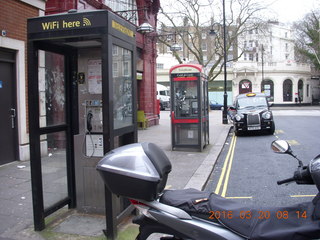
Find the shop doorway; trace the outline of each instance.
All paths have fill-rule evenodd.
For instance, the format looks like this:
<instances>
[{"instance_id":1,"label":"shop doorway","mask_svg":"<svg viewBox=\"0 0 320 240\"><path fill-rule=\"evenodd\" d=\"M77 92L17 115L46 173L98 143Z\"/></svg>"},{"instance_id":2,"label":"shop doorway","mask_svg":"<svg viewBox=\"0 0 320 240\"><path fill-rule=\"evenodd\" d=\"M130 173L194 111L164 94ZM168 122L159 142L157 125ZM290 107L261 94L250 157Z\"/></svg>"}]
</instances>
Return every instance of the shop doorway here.
<instances>
[{"instance_id":1,"label":"shop doorway","mask_svg":"<svg viewBox=\"0 0 320 240\"><path fill-rule=\"evenodd\" d=\"M0 49L0 103L0 114L2 117L0 123L0 131L2 136L6 136L0 138L0 152L1 156L0 161L0 165L11 162L17 160L16 139L16 112L15 87L16 83L15 72L15 52L7 51L3 49Z\"/></svg>"},{"instance_id":2,"label":"shop doorway","mask_svg":"<svg viewBox=\"0 0 320 240\"><path fill-rule=\"evenodd\" d=\"M283 83L283 101L286 102L292 102L292 81L290 79L286 79Z\"/></svg>"}]
</instances>

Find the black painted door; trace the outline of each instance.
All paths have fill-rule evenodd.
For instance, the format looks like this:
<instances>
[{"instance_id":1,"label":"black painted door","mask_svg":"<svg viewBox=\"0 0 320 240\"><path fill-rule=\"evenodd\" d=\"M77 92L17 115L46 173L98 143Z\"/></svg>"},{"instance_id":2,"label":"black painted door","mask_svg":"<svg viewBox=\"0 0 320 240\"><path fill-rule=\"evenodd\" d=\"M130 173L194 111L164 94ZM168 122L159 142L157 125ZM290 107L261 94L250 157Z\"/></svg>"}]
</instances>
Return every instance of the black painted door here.
<instances>
[{"instance_id":1,"label":"black painted door","mask_svg":"<svg viewBox=\"0 0 320 240\"><path fill-rule=\"evenodd\" d=\"M15 139L16 127L16 114L14 93L15 91L15 82L14 67L15 65L10 58L13 57L14 53L10 53L4 52L0 50L0 117L0 157L0 165L17 160L16 157L16 143Z\"/></svg>"}]
</instances>

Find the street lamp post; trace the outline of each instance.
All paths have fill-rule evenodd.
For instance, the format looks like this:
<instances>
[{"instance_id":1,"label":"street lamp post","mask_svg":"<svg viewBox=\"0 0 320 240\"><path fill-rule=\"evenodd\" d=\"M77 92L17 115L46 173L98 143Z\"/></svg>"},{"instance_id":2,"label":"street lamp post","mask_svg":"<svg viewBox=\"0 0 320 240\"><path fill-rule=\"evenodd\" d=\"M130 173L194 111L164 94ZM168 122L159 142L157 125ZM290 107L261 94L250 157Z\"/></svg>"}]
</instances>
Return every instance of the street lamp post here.
<instances>
[{"instance_id":1,"label":"street lamp post","mask_svg":"<svg viewBox=\"0 0 320 240\"><path fill-rule=\"evenodd\" d=\"M228 124L227 113L228 109L227 108L227 91L226 93L227 85L227 67L226 65L227 61L227 57L226 40L226 24L225 7L225 0L223 0L223 28L224 40L223 44L224 46L224 100L223 105L224 105L222 117L222 123L224 124Z\"/></svg>"}]
</instances>

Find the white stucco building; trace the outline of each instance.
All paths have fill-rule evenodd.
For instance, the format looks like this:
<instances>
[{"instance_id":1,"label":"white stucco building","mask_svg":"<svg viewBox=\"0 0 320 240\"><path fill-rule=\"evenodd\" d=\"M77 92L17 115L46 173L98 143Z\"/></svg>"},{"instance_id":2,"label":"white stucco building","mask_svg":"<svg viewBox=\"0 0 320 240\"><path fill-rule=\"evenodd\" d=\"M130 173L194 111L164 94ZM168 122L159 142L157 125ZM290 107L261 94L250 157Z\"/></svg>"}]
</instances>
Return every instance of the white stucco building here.
<instances>
[{"instance_id":1,"label":"white stucco building","mask_svg":"<svg viewBox=\"0 0 320 240\"><path fill-rule=\"evenodd\" d=\"M295 104L299 102L304 103L312 103L313 98L317 98L319 81L311 80L311 69L310 65L296 62L294 54L293 32L290 26L274 22L269 22L263 30L252 31L238 39L239 47L244 49L244 52L240 59L234 64L233 69L234 76L233 81L233 95L236 96L237 94L251 91L258 92L265 92L269 97L270 101L276 104ZM239 49L239 52L243 51Z\"/></svg>"}]
</instances>

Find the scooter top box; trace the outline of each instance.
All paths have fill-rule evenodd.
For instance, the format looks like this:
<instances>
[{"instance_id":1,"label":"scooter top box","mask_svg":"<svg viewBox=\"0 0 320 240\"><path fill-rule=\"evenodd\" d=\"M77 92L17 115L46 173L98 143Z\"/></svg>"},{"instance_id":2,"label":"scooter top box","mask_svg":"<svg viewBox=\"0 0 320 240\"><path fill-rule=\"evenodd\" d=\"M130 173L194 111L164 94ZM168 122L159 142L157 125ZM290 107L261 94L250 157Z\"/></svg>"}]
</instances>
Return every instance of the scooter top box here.
<instances>
[{"instance_id":1,"label":"scooter top box","mask_svg":"<svg viewBox=\"0 0 320 240\"><path fill-rule=\"evenodd\" d=\"M135 143L120 147L109 152L104 157L97 165L97 169L110 191L117 195L140 200L151 201L157 198L158 194L162 192L166 184L168 175L171 170L171 163L163 151L159 147L152 143Z\"/></svg>"}]
</instances>

